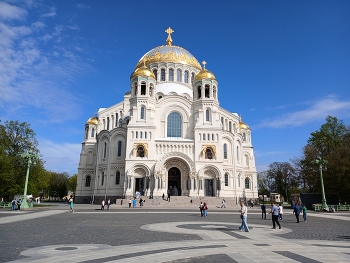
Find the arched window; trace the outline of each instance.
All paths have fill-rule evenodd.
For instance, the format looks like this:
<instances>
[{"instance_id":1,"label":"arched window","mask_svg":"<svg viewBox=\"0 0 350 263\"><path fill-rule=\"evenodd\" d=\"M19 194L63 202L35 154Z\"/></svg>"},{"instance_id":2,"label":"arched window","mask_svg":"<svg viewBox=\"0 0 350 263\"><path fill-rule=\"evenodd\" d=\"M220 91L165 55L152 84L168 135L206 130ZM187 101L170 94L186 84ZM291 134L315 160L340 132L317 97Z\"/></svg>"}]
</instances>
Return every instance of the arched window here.
<instances>
[{"instance_id":1,"label":"arched window","mask_svg":"<svg viewBox=\"0 0 350 263\"><path fill-rule=\"evenodd\" d=\"M246 142L246 133L243 133L243 141Z\"/></svg>"},{"instance_id":2,"label":"arched window","mask_svg":"<svg viewBox=\"0 0 350 263\"><path fill-rule=\"evenodd\" d=\"M227 159L227 144L225 143L223 147L224 155L224 159Z\"/></svg>"},{"instance_id":3,"label":"arched window","mask_svg":"<svg viewBox=\"0 0 350 263\"><path fill-rule=\"evenodd\" d=\"M210 112L207 108L206 113L206 121L210 121Z\"/></svg>"},{"instance_id":4,"label":"arched window","mask_svg":"<svg viewBox=\"0 0 350 263\"><path fill-rule=\"evenodd\" d=\"M103 187L104 183L104 172L102 172L101 180L101 184Z\"/></svg>"},{"instance_id":5,"label":"arched window","mask_svg":"<svg viewBox=\"0 0 350 263\"><path fill-rule=\"evenodd\" d=\"M237 161L239 161L239 146L236 147L237 155Z\"/></svg>"},{"instance_id":6,"label":"arched window","mask_svg":"<svg viewBox=\"0 0 350 263\"><path fill-rule=\"evenodd\" d=\"M182 80L182 71L179 69L177 69L177 82L181 82Z\"/></svg>"},{"instance_id":7,"label":"arched window","mask_svg":"<svg viewBox=\"0 0 350 263\"><path fill-rule=\"evenodd\" d=\"M232 124L230 120L229 125L229 132L232 132Z\"/></svg>"},{"instance_id":8,"label":"arched window","mask_svg":"<svg viewBox=\"0 0 350 263\"><path fill-rule=\"evenodd\" d=\"M174 81L174 70L173 69L169 69L169 81Z\"/></svg>"},{"instance_id":9,"label":"arched window","mask_svg":"<svg viewBox=\"0 0 350 263\"><path fill-rule=\"evenodd\" d=\"M188 81L189 76L189 72L187 71L185 71L184 78L185 83L188 83L189 79Z\"/></svg>"},{"instance_id":10,"label":"arched window","mask_svg":"<svg viewBox=\"0 0 350 263\"><path fill-rule=\"evenodd\" d=\"M165 81L165 69L161 69L161 81Z\"/></svg>"},{"instance_id":11,"label":"arched window","mask_svg":"<svg viewBox=\"0 0 350 263\"><path fill-rule=\"evenodd\" d=\"M168 115L167 120L167 137L182 137L182 118L180 114L176 112L172 112Z\"/></svg>"},{"instance_id":12,"label":"arched window","mask_svg":"<svg viewBox=\"0 0 350 263\"><path fill-rule=\"evenodd\" d=\"M210 96L210 90L209 85L206 85L205 88L205 98L209 98Z\"/></svg>"},{"instance_id":13,"label":"arched window","mask_svg":"<svg viewBox=\"0 0 350 263\"><path fill-rule=\"evenodd\" d=\"M116 173L116 177L115 184L118 185L120 184L120 173L118 170Z\"/></svg>"},{"instance_id":14,"label":"arched window","mask_svg":"<svg viewBox=\"0 0 350 263\"><path fill-rule=\"evenodd\" d=\"M92 127L91 133L91 137L94 137L95 131L94 127L93 129Z\"/></svg>"},{"instance_id":15,"label":"arched window","mask_svg":"<svg viewBox=\"0 0 350 263\"><path fill-rule=\"evenodd\" d=\"M121 156L122 146L122 141L118 141L117 156L120 157Z\"/></svg>"},{"instance_id":16,"label":"arched window","mask_svg":"<svg viewBox=\"0 0 350 263\"><path fill-rule=\"evenodd\" d=\"M215 139L214 134L212 134L212 141L216 140Z\"/></svg>"},{"instance_id":17,"label":"arched window","mask_svg":"<svg viewBox=\"0 0 350 263\"><path fill-rule=\"evenodd\" d=\"M87 177L86 175L85 182L85 187L90 187L91 183L91 177L89 174Z\"/></svg>"},{"instance_id":18,"label":"arched window","mask_svg":"<svg viewBox=\"0 0 350 263\"><path fill-rule=\"evenodd\" d=\"M226 172L225 177L225 186L228 186L228 175Z\"/></svg>"},{"instance_id":19,"label":"arched window","mask_svg":"<svg viewBox=\"0 0 350 263\"><path fill-rule=\"evenodd\" d=\"M107 148L107 144L105 141L104 145L103 158L106 158Z\"/></svg>"},{"instance_id":20,"label":"arched window","mask_svg":"<svg viewBox=\"0 0 350 263\"><path fill-rule=\"evenodd\" d=\"M195 81L194 80L195 74L193 72L191 75L191 82Z\"/></svg>"},{"instance_id":21,"label":"arched window","mask_svg":"<svg viewBox=\"0 0 350 263\"><path fill-rule=\"evenodd\" d=\"M145 132L145 139L147 139L147 132Z\"/></svg>"},{"instance_id":22,"label":"arched window","mask_svg":"<svg viewBox=\"0 0 350 263\"><path fill-rule=\"evenodd\" d=\"M149 96L153 97L153 87L154 86L150 85L149 94Z\"/></svg>"},{"instance_id":23,"label":"arched window","mask_svg":"<svg viewBox=\"0 0 350 263\"><path fill-rule=\"evenodd\" d=\"M157 79L157 69L154 69L153 72L155 76L156 81Z\"/></svg>"},{"instance_id":24,"label":"arched window","mask_svg":"<svg viewBox=\"0 0 350 263\"><path fill-rule=\"evenodd\" d=\"M206 139L206 134L204 132L203 137L203 141L207 140Z\"/></svg>"},{"instance_id":25,"label":"arched window","mask_svg":"<svg viewBox=\"0 0 350 263\"><path fill-rule=\"evenodd\" d=\"M197 87L198 99L202 98L201 97L201 86L199 86Z\"/></svg>"},{"instance_id":26,"label":"arched window","mask_svg":"<svg viewBox=\"0 0 350 263\"><path fill-rule=\"evenodd\" d=\"M115 116L115 127L118 127L118 121L119 121L118 117L118 113L116 113Z\"/></svg>"},{"instance_id":27,"label":"arched window","mask_svg":"<svg viewBox=\"0 0 350 263\"><path fill-rule=\"evenodd\" d=\"M143 82L141 84L141 95L146 95L146 84L147 83Z\"/></svg>"},{"instance_id":28,"label":"arched window","mask_svg":"<svg viewBox=\"0 0 350 263\"><path fill-rule=\"evenodd\" d=\"M137 149L136 157L144 157L144 148L141 146L140 145Z\"/></svg>"},{"instance_id":29,"label":"arched window","mask_svg":"<svg viewBox=\"0 0 350 263\"><path fill-rule=\"evenodd\" d=\"M245 189L249 189L250 187L250 182L249 178L245 178Z\"/></svg>"},{"instance_id":30,"label":"arched window","mask_svg":"<svg viewBox=\"0 0 350 263\"><path fill-rule=\"evenodd\" d=\"M221 119L222 129L224 129L224 118L222 116Z\"/></svg>"},{"instance_id":31,"label":"arched window","mask_svg":"<svg viewBox=\"0 0 350 263\"><path fill-rule=\"evenodd\" d=\"M143 132L141 130L140 135L140 139L144 138L143 137Z\"/></svg>"},{"instance_id":32,"label":"arched window","mask_svg":"<svg viewBox=\"0 0 350 263\"><path fill-rule=\"evenodd\" d=\"M108 118L107 116L107 130L109 130L110 120L109 116Z\"/></svg>"},{"instance_id":33,"label":"arched window","mask_svg":"<svg viewBox=\"0 0 350 263\"><path fill-rule=\"evenodd\" d=\"M205 154L205 159L213 159L213 154L211 149L209 148L207 148Z\"/></svg>"},{"instance_id":34,"label":"arched window","mask_svg":"<svg viewBox=\"0 0 350 263\"><path fill-rule=\"evenodd\" d=\"M144 117L145 113L145 108L143 107L141 107L140 112L140 119L145 119L145 115Z\"/></svg>"},{"instance_id":35,"label":"arched window","mask_svg":"<svg viewBox=\"0 0 350 263\"><path fill-rule=\"evenodd\" d=\"M138 131L136 131L136 139L138 139Z\"/></svg>"}]
</instances>

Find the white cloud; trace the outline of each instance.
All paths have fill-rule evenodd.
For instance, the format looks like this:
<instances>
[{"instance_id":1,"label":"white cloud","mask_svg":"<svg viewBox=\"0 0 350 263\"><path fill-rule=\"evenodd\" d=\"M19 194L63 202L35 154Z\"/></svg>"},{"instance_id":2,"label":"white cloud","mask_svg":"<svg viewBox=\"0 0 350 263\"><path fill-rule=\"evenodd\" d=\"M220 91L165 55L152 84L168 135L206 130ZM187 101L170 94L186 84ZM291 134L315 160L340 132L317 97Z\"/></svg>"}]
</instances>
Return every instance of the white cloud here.
<instances>
[{"instance_id":1,"label":"white cloud","mask_svg":"<svg viewBox=\"0 0 350 263\"><path fill-rule=\"evenodd\" d=\"M22 19L27 13L28 12L24 9L19 7L13 6L5 2L0 2L0 20L5 20Z\"/></svg>"},{"instance_id":2,"label":"white cloud","mask_svg":"<svg viewBox=\"0 0 350 263\"><path fill-rule=\"evenodd\" d=\"M39 142L39 150L42 155L45 162L45 169L52 171L61 172L65 171L71 174L77 173L77 168L78 168L81 149L81 144L63 143L56 143L43 138L38 140Z\"/></svg>"},{"instance_id":3,"label":"white cloud","mask_svg":"<svg viewBox=\"0 0 350 263\"><path fill-rule=\"evenodd\" d=\"M81 4L77 4L77 7L81 9L89 9L92 7L85 5Z\"/></svg>"},{"instance_id":4,"label":"white cloud","mask_svg":"<svg viewBox=\"0 0 350 263\"><path fill-rule=\"evenodd\" d=\"M311 122L320 120L325 119L328 115L335 116L339 118L346 117L350 117L350 100L342 100L338 99L335 95L330 95L326 97L313 102L309 103L310 106L306 109L285 114L278 116L274 118L268 119L263 120L261 124L257 127L283 128L290 127L296 127L304 125Z\"/></svg>"},{"instance_id":5,"label":"white cloud","mask_svg":"<svg viewBox=\"0 0 350 263\"><path fill-rule=\"evenodd\" d=\"M41 15L41 17L52 17L56 16L56 13L55 8L50 8L50 11L46 13Z\"/></svg>"}]
</instances>

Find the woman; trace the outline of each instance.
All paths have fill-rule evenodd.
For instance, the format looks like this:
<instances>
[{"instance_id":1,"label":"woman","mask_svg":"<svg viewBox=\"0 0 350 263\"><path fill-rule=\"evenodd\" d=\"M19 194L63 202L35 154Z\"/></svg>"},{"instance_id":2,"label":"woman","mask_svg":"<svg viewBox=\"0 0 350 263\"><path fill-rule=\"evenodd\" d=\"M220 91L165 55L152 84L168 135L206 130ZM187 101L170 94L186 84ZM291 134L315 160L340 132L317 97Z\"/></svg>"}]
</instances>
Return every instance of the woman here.
<instances>
[{"instance_id":1,"label":"woman","mask_svg":"<svg viewBox=\"0 0 350 263\"><path fill-rule=\"evenodd\" d=\"M245 206L243 201L239 204L241 205L241 209L239 210L242 221L241 226L239 228L240 232L241 230L242 232L244 227L245 232L249 232L249 228L247 224L247 207Z\"/></svg>"},{"instance_id":2,"label":"woman","mask_svg":"<svg viewBox=\"0 0 350 263\"><path fill-rule=\"evenodd\" d=\"M203 216L206 217L207 215L207 208L208 210L207 205L205 201L203 204Z\"/></svg>"}]
</instances>

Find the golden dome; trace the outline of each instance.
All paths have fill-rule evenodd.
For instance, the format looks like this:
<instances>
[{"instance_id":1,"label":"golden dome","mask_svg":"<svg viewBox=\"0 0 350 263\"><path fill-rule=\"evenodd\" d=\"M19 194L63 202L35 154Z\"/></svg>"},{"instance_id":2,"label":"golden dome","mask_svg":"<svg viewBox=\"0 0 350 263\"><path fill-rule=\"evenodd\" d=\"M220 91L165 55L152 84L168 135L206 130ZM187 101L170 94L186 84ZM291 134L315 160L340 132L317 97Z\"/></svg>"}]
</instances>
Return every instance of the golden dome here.
<instances>
[{"instance_id":1,"label":"golden dome","mask_svg":"<svg viewBox=\"0 0 350 263\"><path fill-rule=\"evenodd\" d=\"M93 117L92 117L88 120L86 124L88 124L97 125L98 123L98 118L99 117L95 116Z\"/></svg>"},{"instance_id":2,"label":"golden dome","mask_svg":"<svg viewBox=\"0 0 350 263\"><path fill-rule=\"evenodd\" d=\"M209 79L216 80L216 79L213 73L207 70L208 69L204 69L202 70L194 77L194 81L196 81L200 79Z\"/></svg>"},{"instance_id":3,"label":"golden dome","mask_svg":"<svg viewBox=\"0 0 350 263\"><path fill-rule=\"evenodd\" d=\"M242 129L250 129L248 125L244 122L242 121L242 117L240 117L239 128Z\"/></svg>"},{"instance_id":4,"label":"golden dome","mask_svg":"<svg viewBox=\"0 0 350 263\"><path fill-rule=\"evenodd\" d=\"M136 70L132 73L131 78L135 77L136 76L147 77L151 77L155 79L156 78L154 74L149 68L144 65L139 68L135 69Z\"/></svg>"}]
</instances>

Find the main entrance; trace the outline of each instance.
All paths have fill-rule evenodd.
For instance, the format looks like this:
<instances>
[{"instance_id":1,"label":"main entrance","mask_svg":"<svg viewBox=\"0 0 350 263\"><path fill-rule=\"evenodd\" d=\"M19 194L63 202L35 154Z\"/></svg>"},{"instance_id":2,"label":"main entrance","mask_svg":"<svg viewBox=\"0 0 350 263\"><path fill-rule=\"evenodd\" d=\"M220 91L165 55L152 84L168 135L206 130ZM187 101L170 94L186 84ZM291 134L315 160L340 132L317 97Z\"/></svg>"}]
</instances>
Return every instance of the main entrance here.
<instances>
[{"instance_id":1,"label":"main entrance","mask_svg":"<svg viewBox=\"0 0 350 263\"><path fill-rule=\"evenodd\" d=\"M213 180L211 179L205 179L205 196L214 196L213 187Z\"/></svg>"},{"instance_id":2,"label":"main entrance","mask_svg":"<svg viewBox=\"0 0 350 263\"><path fill-rule=\"evenodd\" d=\"M169 169L168 174L168 190L170 190L171 195L174 196L181 196L181 173L179 169L175 167L173 167Z\"/></svg>"},{"instance_id":3,"label":"main entrance","mask_svg":"<svg viewBox=\"0 0 350 263\"><path fill-rule=\"evenodd\" d=\"M144 183L143 178L136 178L135 181L135 192L138 192L136 191L140 192L141 195L144 195Z\"/></svg>"}]
</instances>

